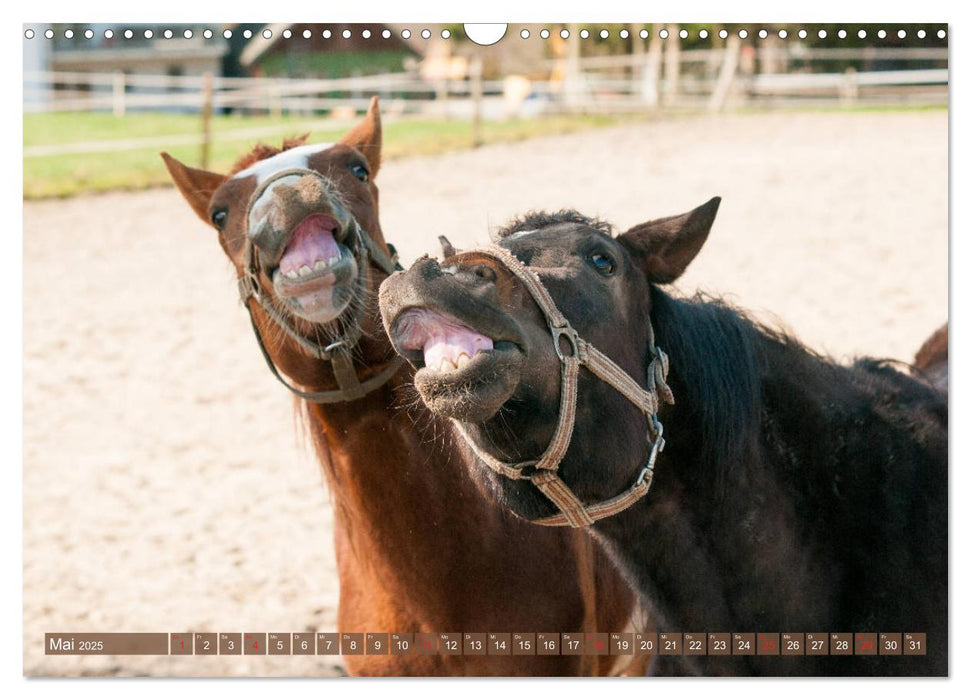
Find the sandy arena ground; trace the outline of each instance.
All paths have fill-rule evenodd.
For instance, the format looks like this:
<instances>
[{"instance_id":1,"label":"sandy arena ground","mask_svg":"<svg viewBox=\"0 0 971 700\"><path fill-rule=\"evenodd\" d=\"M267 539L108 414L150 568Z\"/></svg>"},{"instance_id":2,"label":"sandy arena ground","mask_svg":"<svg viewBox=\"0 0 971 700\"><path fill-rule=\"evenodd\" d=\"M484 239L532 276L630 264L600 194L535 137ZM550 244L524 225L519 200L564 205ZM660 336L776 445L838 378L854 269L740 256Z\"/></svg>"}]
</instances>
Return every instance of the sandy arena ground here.
<instances>
[{"instance_id":1,"label":"sandy arena ground","mask_svg":"<svg viewBox=\"0 0 971 700\"><path fill-rule=\"evenodd\" d=\"M334 631L338 596L328 495L294 420L293 400L268 374L236 297L233 274L211 231L197 220L173 188L24 205L24 672L28 675L337 675L343 671L339 657L55 657L41 651L45 631ZM685 211L718 194L724 198L710 241L678 287L722 292L765 319L778 319L813 347L844 359L860 353L905 359L948 317L948 114L935 112L748 115L641 124L388 163L379 175L384 229L408 263L423 251L437 252L436 236L445 233L459 246L485 241L488 228L525 209L572 207L611 219L622 229L647 219Z\"/></svg>"}]
</instances>

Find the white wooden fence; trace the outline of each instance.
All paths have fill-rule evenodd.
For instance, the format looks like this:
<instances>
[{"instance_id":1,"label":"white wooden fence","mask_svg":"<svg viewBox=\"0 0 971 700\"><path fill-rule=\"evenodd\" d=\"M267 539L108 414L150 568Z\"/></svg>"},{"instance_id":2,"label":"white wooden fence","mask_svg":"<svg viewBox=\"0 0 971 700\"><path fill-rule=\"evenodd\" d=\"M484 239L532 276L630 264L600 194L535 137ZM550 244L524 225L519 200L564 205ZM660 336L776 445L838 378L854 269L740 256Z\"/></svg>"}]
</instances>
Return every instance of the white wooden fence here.
<instances>
[{"instance_id":1,"label":"white wooden fence","mask_svg":"<svg viewBox=\"0 0 971 700\"><path fill-rule=\"evenodd\" d=\"M770 94L823 98L846 99L847 82L855 86L858 99L867 99L859 88L878 86L899 88L903 97L912 86L939 86L934 99L946 100L947 68L926 68L926 63L947 61L948 49L922 48L807 49L794 45L783 48L748 48L756 67L788 65L786 72L738 71L733 75L734 91L750 102ZM480 89L486 98L508 96L507 81L495 80L479 82L471 69L463 79L425 80L415 73L398 73L336 79L238 78L213 77L212 107L216 110L233 109L255 112L312 114L339 108L362 109L373 93L395 103L400 114L441 110L441 101L468 99ZM120 73L28 72L24 74L25 111L113 111L117 116L133 110L199 111L203 108L204 76L124 75ZM649 53L552 60L546 64L550 74L560 74L558 79L530 80L527 99L542 100L547 111L579 110L585 112L644 109L644 73L652 71L651 60L661 60ZM668 93L668 105L691 103L692 98L707 98L714 92L719 74L733 51L744 51L739 44L719 49L673 52L677 62L677 94L673 96L664 84L671 76L657 76L659 93ZM907 62L916 64L913 70L889 70L822 72L810 70L821 61Z\"/></svg>"},{"instance_id":2,"label":"white wooden fence","mask_svg":"<svg viewBox=\"0 0 971 700\"><path fill-rule=\"evenodd\" d=\"M625 113L658 110L720 110L732 106L782 105L810 101L816 104L881 103L947 104L949 69L927 65L947 63L948 50L912 48L810 49L794 46L753 48L731 36L723 49L660 51L580 58L575 55L539 66L549 77L538 81L515 75L502 80L483 80L474 60L463 78L432 80L411 72L333 79L240 78L73 72L24 72L24 108L26 112L64 112L109 111L119 116L138 111L161 110L208 114L228 110L256 114L293 114L319 120L323 114L346 120L367 108L371 94L381 96L383 112L392 119L408 114L471 119L476 131L483 119L526 117L541 113ZM154 147L152 138L59 145L56 152L99 152ZM828 68L839 62L862 61L895 68L890 70L812 72L823 60ZM181 137L187 143L209 144L205 118L201 134ZM53 154L47 146L25 147L24 157L39 157ZM899 69L900 64L914 65L910 70Z\"/></svg>"}]
</instances>

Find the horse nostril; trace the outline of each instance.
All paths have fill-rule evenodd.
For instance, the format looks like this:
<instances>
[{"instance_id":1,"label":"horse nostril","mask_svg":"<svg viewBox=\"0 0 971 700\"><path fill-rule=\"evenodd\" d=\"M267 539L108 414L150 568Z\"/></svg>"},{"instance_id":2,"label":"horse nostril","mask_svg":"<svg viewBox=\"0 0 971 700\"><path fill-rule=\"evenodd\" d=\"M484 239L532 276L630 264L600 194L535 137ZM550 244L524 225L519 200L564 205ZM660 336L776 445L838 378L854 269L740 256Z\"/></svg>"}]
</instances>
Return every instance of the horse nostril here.
<instances>
[{"instance_id":1,"label":"horse nostril","mask_svg":"<svg viewBox=\"0 0 971 700\"><path fill-rule=\"evenodd\" d=\"M496 273L492 268L483 264L472 267L471 272L477 277L488 282L496 282Z\"/></svg>"}]
</instances>

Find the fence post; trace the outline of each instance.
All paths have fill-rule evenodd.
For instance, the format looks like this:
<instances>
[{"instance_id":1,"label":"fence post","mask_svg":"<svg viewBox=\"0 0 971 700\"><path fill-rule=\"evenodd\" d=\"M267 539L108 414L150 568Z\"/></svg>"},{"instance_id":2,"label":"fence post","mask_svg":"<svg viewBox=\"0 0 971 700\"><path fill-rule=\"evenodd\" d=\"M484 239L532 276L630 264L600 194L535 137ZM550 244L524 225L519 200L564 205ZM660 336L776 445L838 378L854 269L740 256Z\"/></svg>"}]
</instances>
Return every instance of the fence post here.
<instances>
[{"instance_id":1,"label":"fence post","mask_svg":"<svg viewBox=\"0 0 971 700\"><path fill-rule=\"evenodd\" d=\"M363 98L363 91L361 86L362 72L359 68L353 68L350 77L349 98L353 114L357 114L358 104Z\"/></svg>"},{"instance_id":2,"label":"fence post","mask_svg":"<svg viewBox=\"0 0 971 700\"><path fill-rule=\"evenodd\" d=\"M483 142L482 131L482 113L483 91L483 83L482 79L483 67L482 58L476 57L469 63L469 77L471 82L470 89L473 107L472 122L472 141L473 149L481 146Z\"/></svg>"},{"instance_id":3,"label":"fence post","mask_svg":"<svg viewBox=\"0 0 971 700\"><path fill-rule=\"evenodd\" d=\"M112 89L113 107L113 112L114 116L119 117L125 116L126 107L125 102L126 76L122 71L116 71L113 77Z\"/></svg>"},{"instance_id":4,"label":"fence post","mask_svg":"<svg viewBox=\"0 0 971 700\"><path fill-rule=\"evenodd\" d=\"M727 39L724 52L724 57L716 83L708 102L708 112L718 112L723 109L738 68L741 44L741 40L737 33L730 33Z\"/></svg>"},{"instance_id":5,"label":"fence post","mask_svg":"<svg viewBox=\"0 0 971 700\"><path fill-rule=\"evenodd\" d=\"M209 167L211 132L211 127L210 123L211 119L213 96L213 76L211 72L206 72L203 77L202 110L202 136L200 160L202 169L206 169Z\"/></svg>"},{"instance_id":6,"label":"fence post","mask_svg":"<svg viewBox=\"0 0 971 700\"><path fill-rule=\"evenodd\" d=\"M840 102L845 105L849 105L855 103L859 94L859 88L856 76L856 70L852 67L848 67L844 73L844 78L840 90Z\"/></svg>"},{"instance_id":7,"label":"fence post","mask_svg":"<svg viewBox=\"0 0 971 700\"><path fill-rule=\"evenodd\" d=\"M377 92L385 110L390 109L393 89L393 84L391 80L388 76L388 74L384 74L384 78L382 80L382 84L377 87Z\"/></svg>"},{"instance_id":8,"label":"fence post","mask_svg":"<svg viewBox=\"0 0 971 700\"><path fill-rule=\"evenodd\" d=\"M667 107L676 101L679 90L680 68L680 41L678 25L668 25L668 36L664 41L664 77L663 102Z\"/></svg>"},{"instance_id":9,"label":"fence post","mask_svg":"<svg viewBox=\"0 0 971 700\"><path fill-rule=\"evenodd\" d=\"M438 77L434 82L435 88L435 102L440 118L444 119L448 119L449 113L448 108L449 88L449 76L443 75Z\"/></svg>"},{"instance_id":10,"label":"fence post","mask_svg":"<svg viewBox=\"0 0 971 700\"><path fill-rule=\"evenodd\" d=\"M269 101L269 116L276 118L280 118L283 114L281 90L278 80L274 78L270 80L269 87L270 98Z\"/></svg>"},{"instance_id":11,"label":"fence post","mask_svg":"<svg viewBox=\"0 0 971 700\"><path fill-rule=\"evenodd\" d=\"M662 61L662 41L658 35L661 25L655 24L651 27L644 71L641 87L643 100L646 105L651 108L657 108L659 104L659 80Z\"/></svg>"},{"instance_id":12,"label":"fence post","mask_svg":"<svg viewBox=\"0 0 971 700\"><path fill-rule=\"evenodd\" d=\"M634 23L629 26L631 41L631 46L632 62L630 66L629 74L630 86L631 86L630 95L632 102L643 101L643 84L645 68L645 49L643 41L639 35L644 24Z\"/></svg>"},{"instance_id":13,"label":"fence post","mask_svg":"<svg viewBox=\"0 0 971 700\"><path fill-rule=\"evenodd\" d=\"M566 47L566 59L564 79L564 95L566 104L573 112L583 103L582 95L583 87L581 83L582 77L580 63L581 49L579 31L579 24L567 24L569 34Z\"/></svg>"}]
</instances>

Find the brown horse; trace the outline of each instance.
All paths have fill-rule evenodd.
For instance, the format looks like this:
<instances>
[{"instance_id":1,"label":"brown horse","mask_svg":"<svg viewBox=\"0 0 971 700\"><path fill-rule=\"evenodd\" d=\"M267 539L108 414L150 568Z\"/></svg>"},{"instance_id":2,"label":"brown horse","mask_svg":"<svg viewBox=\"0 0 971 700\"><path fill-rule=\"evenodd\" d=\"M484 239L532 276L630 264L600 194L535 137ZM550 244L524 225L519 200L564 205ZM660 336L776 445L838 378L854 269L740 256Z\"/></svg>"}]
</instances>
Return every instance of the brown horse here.
<instances>
[{"instance_id":1,"label":"brown horse","mask_svg":"<svg viewBox=\"0 0 971 700\"><path fill-rule=\"evenodd\" d=\"M878 361L864 359L843 367L806 349L795 339L761 327L733 308L708 298L676 299L658 286L676 280L705 243L720 201L715 199L689 213L644 223L614 238L609 225L571 211L530 214L499 231L497 245L437 262L428 258L386 280L380 291L382 313L393 344L417 367L416 386L426 404L440 416L452 418L485 467L475 470L507 506L522 517L548 525L589 526L635 583L663 631L926 633L926 655L683 656L681 670L703 674L784 675L946 675L949 622L947 618L947 404L942 394ZM896 639L912 652L920 640Z\"/></svg>"},{"instance_id":2,"label":"brown horse","mask_svg":"<svg viewBox=\"0 0 971 700\"><path fill-rule=\"evenodd\" d=\"M922 345L916 354L913 364L917 377L926 381L940 391L947 393L949 372L948 359L949 333L949 325L945 324L935 331Z\"/></svg>"},{"instance_id":3,"label":"brown horse","mask_svg":"<svg viewBox=\"0 0 971 700\"><path fill-rule=\"evenodd\" d=\"M219 243L237 270L241 292L266 359L279 380L296 383L312 438L335 502L335 541L341 590L338 624L344 632L464 632L619 631L629 626L634 595L590 539L583 534L534 528L488 503L468 478L462 448L445 439L444 424L418 406L409 413L400 409L412 379L411 369L397 360L380 324L375 290L394 265L378 219L378 192L374 180L381 165L381 130L376 98L365 118L336 144L285 143L283 151L262 146L240 161L228 176L190 168L163 154L174 182L197 215L218 230ZM606 674L617 659L567 656L439 656L345 656L349 673L373 675L543 675Z\"/></svg>"}]
</instances>

